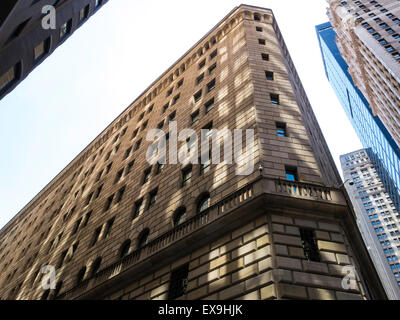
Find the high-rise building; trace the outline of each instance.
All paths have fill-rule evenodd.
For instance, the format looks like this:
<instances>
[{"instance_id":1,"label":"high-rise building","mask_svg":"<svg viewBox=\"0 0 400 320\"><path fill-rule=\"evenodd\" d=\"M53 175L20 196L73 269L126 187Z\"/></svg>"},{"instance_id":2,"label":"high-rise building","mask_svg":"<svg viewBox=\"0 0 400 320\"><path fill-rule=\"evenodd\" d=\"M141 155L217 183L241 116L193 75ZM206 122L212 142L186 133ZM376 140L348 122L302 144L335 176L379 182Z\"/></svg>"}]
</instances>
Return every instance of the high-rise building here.
<instances>
[{"instance_id":1,"label":"high-rise building","mask_svg":"<svg viewBox=\"0 0 400 320\"><path fill-rule=\"evenodd\" d=\"M325 69L327 77L357 134L364 148L371 149L370 158L377 170L381 180L395 205L398 211L400 208L400 149L378 116L374 116L368 102L362 93L355 85L348 71L348 66L341 54L335 42L336 34L330 23L325 23L316 27Z\"/></svg>"},{"instance_id":2,"label":"high-rise building","mask_svg":"<svg viewBox=\"0 0 400 320\"><path fill-rule=\"evenodd\" d=\"M329 6L328 15L337 35L337 41L340 52L349 66L349 72L357 86L365 96L374 115L380 118L396 142L400 146L400 28L400 10L399 1L395 0L360 0L354 1L328 0Z\"/></svg>"},{"instance_id":3,"label":"high-rise building","mask_svg":"<svg viewBox=\"0 0 400 320\"><path fill-rule=\"evenodd\" d=\"M271 10L242 4L232 11L165 72L0 231L0 294L2 299L237 299L385 299L386 295L358 229L354 213L341 184L341 180ZM218 148L214 148L210 162L208 148L196 153L201 129L204 139L213 137L213 148L222 137L225 163L216 162ZM53 289L43 285L49 274L55 276ZM147 139L156 127L159 140ZM235 138L234 154L230 148L230 135ZM148 162L153 154L159 156L157 163ZM166 155L161 150L165 143L169 146ZM235 156L235 163L228 162L230 154ZM174 164L180 149L180 164ZM190 162L184 161L185 155L192 156Z\"/></svg>"},{"instance_id":4,"label":"high-rise building","mask_svg":"<svg viewBox=\"0 0 400 320\"><path fill-rule=\"evenodd\" d=\"M372 153L372 149L363 149L341 156L341 164L345 180L351 182L345 184L356 212L358 224L363 237L387 294L390 299L396 300L400 300L400 225L400 216L380 179L376 169L370 157Z\"/></svg>"},{"instance_id":5,"label":"high-rise building","mask_svg":"<svg viewBox=\"0 0 400 320\"><path fill-rule=\"evenodd\" d=\"M85 23L90 16L97 12L100 7L109 0L59 0L55 1L37 0L26 1L22 0L2 0L0 18L0 99L10 92L24 79L76 30ZM50 4L54 9L48 8Z\"/></svg>"}]
</instances>

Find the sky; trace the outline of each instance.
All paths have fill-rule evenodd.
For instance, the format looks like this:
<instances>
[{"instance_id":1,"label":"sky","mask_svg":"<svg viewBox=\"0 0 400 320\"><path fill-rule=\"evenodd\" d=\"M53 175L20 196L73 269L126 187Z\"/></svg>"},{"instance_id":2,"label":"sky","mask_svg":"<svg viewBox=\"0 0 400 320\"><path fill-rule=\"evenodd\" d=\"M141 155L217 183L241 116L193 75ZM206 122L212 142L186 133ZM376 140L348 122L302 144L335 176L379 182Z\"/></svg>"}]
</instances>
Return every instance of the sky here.
<instances>
[{"instance_id":1,"label":"sky","mask_svg":"<svg viewBox=\"0 0 400 320\"><path fill-rule=\"evenodd\" d=\"M230 0L216 0L188 1L181 0L155 1L110 0L62 45L38 67L13 91L0 101L0 144L2 152L0 158L0 229L32 199L155 80L236 6L242 2ZM326 2L322 0L307 0L307 5L297 0L270 0L258 1L248 0L247 4L269 8L273 10L299 75L340 172L339 155L363 148L335 95L325 75L314 25L328 21L326 14Z\"/></svg>"}]
</instances>

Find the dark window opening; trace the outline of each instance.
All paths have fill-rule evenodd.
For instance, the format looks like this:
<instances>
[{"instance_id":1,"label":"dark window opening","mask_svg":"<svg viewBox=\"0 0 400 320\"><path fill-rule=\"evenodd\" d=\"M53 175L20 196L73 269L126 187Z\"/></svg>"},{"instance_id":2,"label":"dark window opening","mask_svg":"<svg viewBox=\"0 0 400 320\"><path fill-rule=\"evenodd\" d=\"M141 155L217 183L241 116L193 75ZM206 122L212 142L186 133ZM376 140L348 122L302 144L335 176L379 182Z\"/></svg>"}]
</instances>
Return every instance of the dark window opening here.
<instances>
[{"instance_id":1,"label":"dark window opening","mask_svg":"<svg viewBox=\"0 0 400 320\"><path fill-rule=\"evenodd\" d=\"M175 270L171 273L171 277L168 295L168 300L173 300L179 297L180 297L186 293L188 281L189 265L187 264Z\"/></svg>"},{"instance_id":2,"label":"dark window opening","mask_svg":"<svg viewBox=\"0 0 400 320\"><path fill-rule=\"evenodd\" d=\"M310 229L305 229L301 228L300 231L301 238L305 256L309 261L320 262L320 255L315 234L315 231Z\"/></svg>"}]
</instances>

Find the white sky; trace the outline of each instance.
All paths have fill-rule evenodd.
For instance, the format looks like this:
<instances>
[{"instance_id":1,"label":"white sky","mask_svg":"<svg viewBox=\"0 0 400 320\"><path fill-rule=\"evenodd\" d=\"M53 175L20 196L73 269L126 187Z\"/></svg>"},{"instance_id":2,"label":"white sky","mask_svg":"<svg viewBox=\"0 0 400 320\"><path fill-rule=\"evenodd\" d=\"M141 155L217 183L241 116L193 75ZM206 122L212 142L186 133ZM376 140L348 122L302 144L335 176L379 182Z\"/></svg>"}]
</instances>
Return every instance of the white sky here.
<instances>
[{"instance_id":1,"label":"white sky","mask_svg":"<svg viewBox=\"0 0 400 320\"><path fill-rule=\"evenodd\" d=\"M111 0L24 80L12 93L0 101L0 143L1 147L0 168L0 229L17 213L71 161L117 116L160 75L201 38L240 2L229 0L212 0L192 1L184 0L154 1ZM339 155L363 148L325 76L314 25L326 22L326 2L322 0L266 0L262 1L250 1L245 4L271 8L274 12L294 62L334 158L340 169Z\"/></svg>"}]
</instances>

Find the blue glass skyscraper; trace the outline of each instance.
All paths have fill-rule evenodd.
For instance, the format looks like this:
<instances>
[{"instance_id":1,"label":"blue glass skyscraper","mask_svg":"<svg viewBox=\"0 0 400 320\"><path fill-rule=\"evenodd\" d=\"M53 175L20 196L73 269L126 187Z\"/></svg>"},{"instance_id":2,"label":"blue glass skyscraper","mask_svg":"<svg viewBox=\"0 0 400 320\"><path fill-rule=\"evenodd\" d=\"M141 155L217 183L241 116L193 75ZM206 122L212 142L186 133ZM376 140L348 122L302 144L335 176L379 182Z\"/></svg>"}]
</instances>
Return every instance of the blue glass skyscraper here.
<instances>
[{"instance_id":1,"label":"blue glass skyscraper","mask_svg":"<svg viewBox=\"0 0 400 320\"><path fill-rule=\"evenodd\" d=\"M335 41L336 34L330 23L324 23L316 27L319 42L324 64L326 74L336 94L355 130L361 142L368 152L386 189L395 205L398 212L400 207L400 150L388 131L379 118L374 116L368 102L362 93L355 85L349 73L347 64L341 55Z\"/></svg>"}]
</instances>

